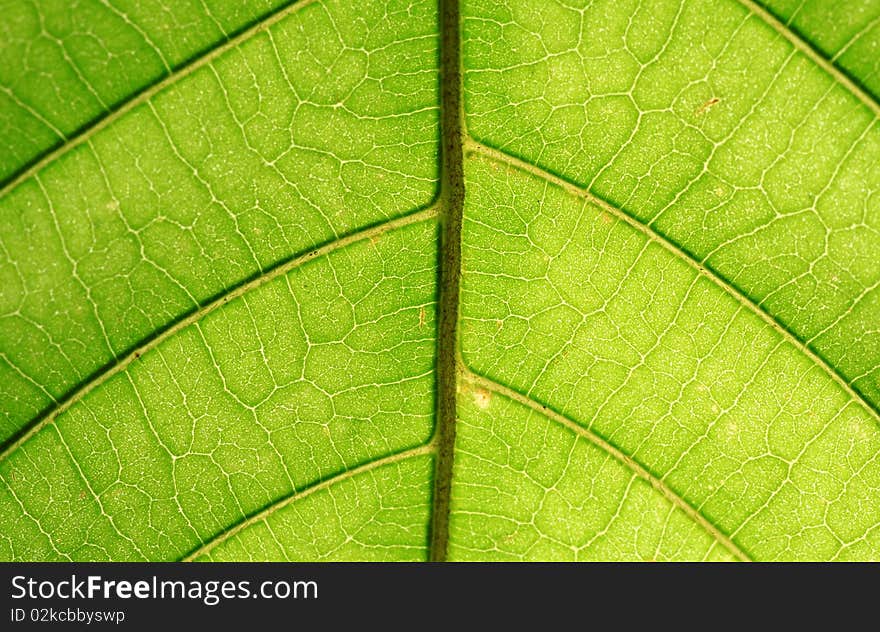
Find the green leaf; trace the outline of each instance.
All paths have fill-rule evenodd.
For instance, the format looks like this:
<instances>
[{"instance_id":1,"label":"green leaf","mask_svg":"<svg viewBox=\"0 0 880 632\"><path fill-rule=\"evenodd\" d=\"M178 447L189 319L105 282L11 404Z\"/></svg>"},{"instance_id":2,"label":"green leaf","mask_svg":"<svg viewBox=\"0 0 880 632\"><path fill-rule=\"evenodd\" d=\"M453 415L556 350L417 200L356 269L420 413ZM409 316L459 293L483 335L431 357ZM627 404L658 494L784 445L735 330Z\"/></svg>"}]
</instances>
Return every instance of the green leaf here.
<instances>
[{"instance_id":1,"label":"green leaf","mask_svg":"<svg viewBox=\"0 0 880 632\"><path fill-rule=\"evenodd\" d=\"M587 3L402 0L178 3L169 12L151 3L95 0L70 8L9 2L0 21L0 408L0 558L38 560L564 559L745 560L880 558L880 117L880 3L870 0L753 3L749 0L598 0Z\"/></svg>"},{"instance_id":2,"label":"green leaf","mask_svg":"<svg viewBox=\"0 0 880 632\"><path fill-rule=\"evenodd\" d=\"M62 146L84 128L114 114L122 103L144 89L153 92L188 61L199 55L213 56L225 48L223 42L281 6L293 4L288 0L253 0L244 4L219 0L180 0L169 6L152 0L142 1L122 0L84 3L71 10L62 6L48 7L46 2L23 2L4 0L0 5L4 18L0 23L0 112L0 179L5 179L40 159L49 163L51 150Z\"/></svg>"}]
</instances>

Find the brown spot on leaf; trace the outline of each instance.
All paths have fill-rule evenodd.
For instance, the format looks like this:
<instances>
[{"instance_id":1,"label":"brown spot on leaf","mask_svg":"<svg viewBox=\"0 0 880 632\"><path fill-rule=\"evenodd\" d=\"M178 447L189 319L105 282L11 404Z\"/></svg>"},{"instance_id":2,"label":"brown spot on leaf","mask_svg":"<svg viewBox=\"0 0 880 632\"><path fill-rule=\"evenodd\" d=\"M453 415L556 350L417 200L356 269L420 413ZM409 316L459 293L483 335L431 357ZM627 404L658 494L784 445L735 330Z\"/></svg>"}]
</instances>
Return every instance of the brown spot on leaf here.
<instances>
[{"instance_id":1,"label":"brown spot on leaf","mask_svg":"<svg viewBox=\"0 0 880 632\"><path fill-rule=\"evenodd\" d=\"M487 390L482 388L477 388L473 391L472 396L476 405L480 408L485 410L490 406L492 397L491 393Z\"/></svg>"},{"instance_id":2,"label":"brown spot on leaf","mask_svg":"<svg viewBox=\"0 0 880 632\"><path fill-rule=\"evenodd\" d=\"M720 102L720 98L714 97L705 102L705 103L695 110L694 115L697 117L701 116L705 114L713 107Z\"/></svg>"}]
</instances>

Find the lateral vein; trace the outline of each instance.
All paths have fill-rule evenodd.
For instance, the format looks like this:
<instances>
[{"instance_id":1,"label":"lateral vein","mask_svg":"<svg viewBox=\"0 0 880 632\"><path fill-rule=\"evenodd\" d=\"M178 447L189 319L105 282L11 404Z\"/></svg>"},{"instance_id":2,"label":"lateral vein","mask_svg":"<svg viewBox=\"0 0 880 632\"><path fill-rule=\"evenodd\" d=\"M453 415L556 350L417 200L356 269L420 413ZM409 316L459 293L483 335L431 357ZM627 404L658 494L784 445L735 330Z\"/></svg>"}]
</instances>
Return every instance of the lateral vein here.
<instances>
[{"instance_id":1,"label":"lateral vein","mask_svg":"<svg viewBox=\"0 0 880 632\"><path fill-rule=\"evenodd\" d=\"M707 266L701 263L673 242L625 211L581 187L535 165L468 137L465 143L466 150L482 155L491 160L530 174L565 190L569 193L586 200L645 235L650 240L656 243L687 264L756 315L808 358L840 386L853 401L857 402L880 428L880 410L865 398L837 369L780 321L744 293Z\"/></svg>"},{"instance_id":2,"label":"lateral vein","mask_svg":"<svg viewBox=\"0 0 880 632\"><path fill-rule=\"evenodd\" d=\"M752 561L750 557L725 534L714 525L707 518L660 479L652 474L641 464L612 444L580 424L527 396L497 382L463 367L462 372L468 380L482 388L503 396L529 408L550 420L565 427L604 451L631 470L636 476L646 481L669 501L700 526L740 561Z\"/></svg>"},{"instance_id":3,"label":"lateral vein","mask_svg":"<svg viewBox=\"0 0 880 632\"><path fill-rule=\"evenodd\" d=\"M0 189L0 201L4 198L22 183L65 154L87 141L100 131L138 106L149 100L158 93L213 61L223 54L282 20L289 15L312 4L318 0L291 0L276 9L258 21L201 55L186 62L170 73L164 75L162 79L146 86L103 115L84 124L79 131L68 137L58 133L65 142L35 158L33 162L5 181Z\"/></svg>"},{"instance_id":4,"label":"lateral vein","mask_svg":"<svg viewBox=\"0 0 880 632\"><path fill-rule=\"evenodd\" d=\"M38 432L98 387L117 374L123 371L136 360L183 329L199 321L212 312L232 301L304 264L355 243L373 238L389 231L436 217L439 211L436 203L427 208L345 236L276 265L244 282L225 291L212 300L158 331L109 365L100 370L89 379L57 400L53 406L32 421L3 446L0 456L0 464Z\"/></svg>"},{"instance_id":5,"label":"lateral vein","mask_svg":"<svg viewBox=\"0 0 880 632\"><path fill-rule=\"evenodd\" d=\"M295 502L330 487L335 484L386 465L402 461L411 458L432 453L435 449L434 443L428 443L423 445L377 459L324 479L300 490L296 490L274 502L260 511L235 524L228 527L183 557L180 561L188 562L208 553L216 547L234 536L244 529L269 517L274 513Z\"/></svg>"},{"instance_id":6,"label":"lateral vein","mask_svg":"<svg viewBox=\"0 0 880 632\"><path fill-rule=\"evenodd\" d=\"M775 16L753 0L738 0L738 2L763 21L798 50L818 65L838 83L845 88L874 113L875 117L880 118L880 104L875 97L864 89L843 70L790 28L784 24Z\"/></svg>"}]
</instances>

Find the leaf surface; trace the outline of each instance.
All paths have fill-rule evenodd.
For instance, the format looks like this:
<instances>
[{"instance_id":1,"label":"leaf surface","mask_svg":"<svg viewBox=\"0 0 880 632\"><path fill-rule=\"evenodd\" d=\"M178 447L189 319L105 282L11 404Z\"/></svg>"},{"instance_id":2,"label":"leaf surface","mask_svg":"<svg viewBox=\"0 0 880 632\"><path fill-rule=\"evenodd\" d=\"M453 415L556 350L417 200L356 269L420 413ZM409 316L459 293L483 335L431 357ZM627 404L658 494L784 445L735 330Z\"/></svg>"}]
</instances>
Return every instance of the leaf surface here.
<instances>
[{"instance_id":1,"label":"leaf surface","mask_svg":"<svg viewBox=\"0 0 880 632\"><path fill-rule=\"evenodd\" d=\"M185 66L190 60L215 49L252 24L277 12L283 13L289 3L282 0L261 0L245 3L231 3L220 0L183 0L166 6L158 2L122 0L83 3L73 10L58 2L5 0L0 6L4 19L0 25L0 86L0 105L3 115L0 124L0 137L4 138L0 158L0 181L10 178L103 117L112 114L121 104L143 90L154 90L161 81Z\"/></svg>"},{"instance_id":2,"label":"leaf surface","mask_svg":"<svg viewBox=\"0 0 880 632\"><path fill-rule=\"evenodd\" d=\"M872 0L777 2L714 0L466 2L306 0L297 4L182 3L166 13L148 4L94 1L70 13L18 2L2 20L4 69L1 76L0 218L0 556L4 559L382 560L589 559L686 560L877 559L880 549L880 137L877 72L880 6Z\"/></svg>"}]
</instances>

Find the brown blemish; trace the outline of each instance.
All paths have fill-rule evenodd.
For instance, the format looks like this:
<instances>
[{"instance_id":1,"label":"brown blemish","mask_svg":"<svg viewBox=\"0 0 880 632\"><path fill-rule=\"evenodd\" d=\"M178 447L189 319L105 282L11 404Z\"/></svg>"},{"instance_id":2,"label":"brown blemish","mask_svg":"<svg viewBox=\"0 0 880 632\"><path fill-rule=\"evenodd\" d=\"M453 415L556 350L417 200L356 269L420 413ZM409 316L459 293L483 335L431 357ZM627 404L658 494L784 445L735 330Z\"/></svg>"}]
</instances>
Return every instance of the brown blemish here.
<instances>
[{"instance_id":1,"label":"brown blemish","mask_svg":"<svg viewBox=\"0 0 880 632\"><path fill-rule=\"evenodd\" d=\"M479 408L485 410L491 405L492 394L488 390L481 388L475 388L471 394L475 403Z\"/></svg>"},{"instance_id":2,"label":"brown blemish","mask_svg":"<svg viewBox=\"0 0 880 632\"><path fill-rule=\"evenodd\" d=\"M720 102L720 98L714 97L707 101L701 106L695 110L694 115L697 117L701 116L705 114L713 107Z\"/></svg>"}]
</instances>

